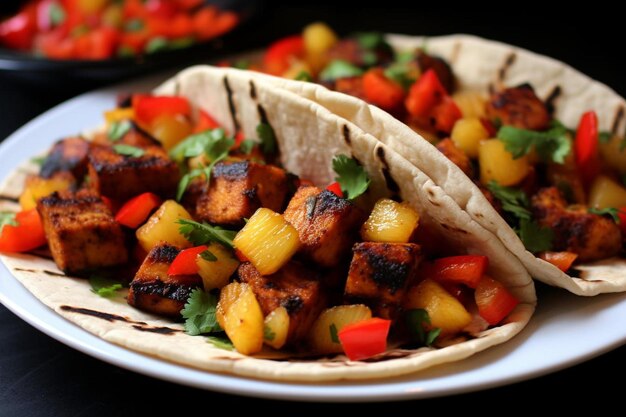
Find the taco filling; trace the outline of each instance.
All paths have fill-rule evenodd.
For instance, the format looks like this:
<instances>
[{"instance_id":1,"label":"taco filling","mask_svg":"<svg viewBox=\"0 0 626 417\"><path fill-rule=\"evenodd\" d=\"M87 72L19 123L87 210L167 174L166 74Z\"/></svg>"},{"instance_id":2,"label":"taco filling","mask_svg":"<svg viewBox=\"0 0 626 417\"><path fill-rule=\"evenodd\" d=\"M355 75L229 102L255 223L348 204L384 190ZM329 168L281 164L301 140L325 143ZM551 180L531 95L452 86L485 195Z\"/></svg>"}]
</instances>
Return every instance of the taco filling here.
<instances>
[{"instance_id":1,"label":"taco filling","mask_svg":"<svg viewBox=\"0 0 626 417\"><path fill-rule=\"evenodd\" d=\"M42 161L39 173L28 178L19 199L22 210L16 214L3 212L0 251L25 253L46 244L57 266L68 275L89 278L95 294L107 297L128 286L128 303L138 309L183 322L188 335L211 334L228 338L238 352L248 355L272 348L309 356L344 353L353 361L384 354L390 347L443 347L469 340L490 327L501 325L520 302L505 286L490 275L489 258L478 254L456 255L436 244L437 239L421 230L419 213L411 204L390 198L368 199L370 179L362 164L352 156L337 154L331 162L337 181L320 185L288 172L281 164L274 128L265 120L258 125L253 139L240 132L229 135L210 113L197 109L184 97L135 94L121 101L119 107L105 113L106 127L88 140L78 136L57 141ZM520 198L516 208L539 226L564 219L589 219L584 227L603 227L603 245L617 227L610 219L569 206L557 187L537 192L530 202ZM486 185L514 196L517 191L499 185L503 180L490 173ZM581 251L580 247L552 246L559 250ZM459 147L453 137L448 146Z\"/></svg>"}]
</instances>

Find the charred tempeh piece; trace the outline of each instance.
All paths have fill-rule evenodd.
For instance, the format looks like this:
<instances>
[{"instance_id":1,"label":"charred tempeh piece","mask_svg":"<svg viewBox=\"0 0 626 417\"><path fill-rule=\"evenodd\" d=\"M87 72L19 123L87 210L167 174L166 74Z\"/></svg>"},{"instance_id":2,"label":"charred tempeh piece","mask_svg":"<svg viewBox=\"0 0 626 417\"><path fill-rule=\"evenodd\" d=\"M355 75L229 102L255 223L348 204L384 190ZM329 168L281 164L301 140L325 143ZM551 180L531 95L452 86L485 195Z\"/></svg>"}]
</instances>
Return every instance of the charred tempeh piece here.
<instances>
[{"instance_id":1,"label":"charred tempeh piece","mask_svg":"<svg viewBox=\"0 0 626 417\"><path fill-rule=\"evenodd\" d=\"M289 203L283 217L298 230L300 240L302 245L300 251L305 257L325 267L333 267L339 263L343 255L349 252L352 245L356 240L356 231L364 220L364 215L362 211L348 200L339 197L330 191L311 186L301 186Z\"/></svg>"},{"instance_id":2,"label":"charred tempeh piece","mask_svg":"<svg viewBox=\"0 0 626 417\"><path fill-rule=\"evenodd\" d=\"M44 178L50 178L54 175L61 172L70 172L76 179L81 180L87 171L89 143L84 139L80 137L70 137L59 141L55 143L49 152L41 168L39 175Z\"/></svg>"},{"instance_id":3,"label":"charred tempeh piece","mask_svg":"<svg viewBox=\"0 0 626 417\"><path fill-rule=\"evenodd\" d=\"M288 178L286 173L283 169L270 165L263 165L249 161L241 161L237 162L218 162L213 169L209 188L198 200L196 210L197 216L201 219L213 224L238 226L244 223L243 219L251 217L258 208L263 207L279 212L284 206L288 191Z\"/></svg>"},{"instance_id":4,"label":"charred tempeh piece","mask_svg":"<svg viewBox=\"0 0 626 417\"><path fill-rule=\"evenodd\" d=\"M276 273L268 276L262 276L251 263L247 262L240 265L237 272L239 280L250 285L260 305L264 315L267 315L278 307L285 307L290 317L289 329L287 343L292 345L306 338L311 326L326 305L326 299L319 281L319 274L297 262L292 261L287 264Z\"/></svg>"},{"instance_id":5,"label":"charred tempeh piece","mask_svg":"<svg viewBox=\"0 0 626 417\"><path fill-rule=\"evenodd\" d=\"M448 138L441 141L437 143L436 148L443 154L452 162L460 168L468 177L473 178L473 169L471 161L467 155L462 150L458 148L452 140Z\"/></svg>"},{"instance_id":6,"label":"charred tempeh piece","mask_svg":"<svg viewBox=\"0 0 626 417\"><path fill-rule=\"evenodd\" d=\"M530 85L525 84L514 88L508 88L493 94L488 102L486 110L488 117L492 120L497 120L503 125L508 125L520 128L534 130L543 130L549 128L550 118L548 110L544 102L539 99Z\"/></svg>"},{"instance_id":7,"label":"charred tempeh piece","mask_svg":"<svg viewBox=\"0 0 626 417\"><path fill-rule=\"evenodd\" d=\"M145 154L139 157L131 157L118 154L112 147L100 145L92 145L89 157L89 174L92 188L102 195L117 200L124 201L132 197L145 192L152 192L166 198L173 196L176 190L179 179L179 169L176 163L170 160L166 152L160 146L149 146L144 148Z\"/></svg>"},{"instance_id":8,"label":"charred tempeh piece","mask_svg":"<svg viewBox=\"0 0 626 417\"><path fill-rule=\"evenodd\" d=\"M140 267L131 283L128 298L128 303L133 306L142 310L161 315L178 318L192 290L202 286L202 279L197 275L168 276L167 272L169 267L181 250L176 247L163 242L153 248L149 253Z\"/></svg>"},{"instance_id":9,"label":"charred tempeh piece","mask_svg":"<svg viewBox=\"0 0 626 417\"><path fill-rule=\"evenodd\" d=\"M75 194L67 192L61 193L56 192L37 201L37 209L41 217L52 255L59 268L67 273L79 275L98 268L124 264L129 257L125 246L123 233L120 226L114 219L110 210L98 195L86 191L82 191Z\"/></svg>"},{"instance_id":10,"label":"charred tempeh piece","mask_svg":"<svg viewBox=\"0 0 626 417\"><path fill-rule=\"evenodd\" d=\"M345 300L351 303L362 303L368 305L372 310L375 316L390 319L395 318L401 304L407 285L416 272L421 259L421 250L419 245L410 243L392 243L362 242L354 245L353 251L354 253L344 293Z\"/></svg>"}]
</instances>

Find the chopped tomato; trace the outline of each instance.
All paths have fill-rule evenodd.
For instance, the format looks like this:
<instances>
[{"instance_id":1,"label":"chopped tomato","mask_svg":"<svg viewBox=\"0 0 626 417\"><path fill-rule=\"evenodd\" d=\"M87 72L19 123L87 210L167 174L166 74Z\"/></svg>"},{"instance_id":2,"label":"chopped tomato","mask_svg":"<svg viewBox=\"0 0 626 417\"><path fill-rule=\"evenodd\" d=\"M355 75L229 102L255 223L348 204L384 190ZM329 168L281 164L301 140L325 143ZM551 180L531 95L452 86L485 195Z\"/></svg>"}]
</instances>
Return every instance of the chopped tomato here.
<instances>
[{"instance_id":1,"label":"chopped tomato","mask_svg":"<svg viewBox=\"0 0 626 417\"><path fill-rule=\"evenodd\" d=\"M156 195L150 192L146 192L135 197L126 202L119 210L114 219L119 223L133 229L144 223L152 211L161 204L161 199Z\"/></svg>"},{"instance_id":2,"label":"chopped tomato","mask_svg":"<svg viewBox=\"0 0 626 417\"><path fill-rule=\"evenodd\" d=\"M367 320L362 321L352 324L346 326L339 331L338 336L344 351L350 360L356 361L368 358L386 351L386 342L390 327L392 321L378 318L372 318Z\"/></svg>"},{"instance_id":3,"label":"chopped tomato","mask_svg":"<svg viewBox=\"0 0 626 417\"><path fill-rule=\"evenodd\" d=\"M483 276L475 291L475 299L480 316L484 319L491 325L495 325L501 322L508 314L512 312L519 302L501 283L487 276Z\"/></svg>"},{"instance_id":4,"label":"chopped tomato","mask_svg":"<svg viewBox=\"0 0 626 417\"><path fill-rule=\"evenodd\" d=\"M196 261L197 256L208 249L206 245L203 245L183 250L179 253L170 266L167 271L168 275L192 275L198 273L198 267Z\"/></svg>"},{"instance_id":5,"label":"chopped tomato","mask_svg":"<svg viewBox=\"0 0 626 417\"><path fill-rule=\"evenodd\" d=\"M217 123L213 117L204 111L200 109L199 114L198 121L193 129L193 133L198 133L203 132L207 130L217 128L221 126Z\"/></svg>"},{"instance_id":6,"label":"chopped tomato","mask_svg":"<svg viewBox=\"0 0 626 417\"><path fill-rule=\"evenodd\" d=\"M10 48L21 50L27 50L31 48L37 28L37 9L35 3L28 5L16 15L0 23L0 43Z\"/></svg>"},{"instance_id":7,"label":"chopped tomato","mask_svg":"<svg viewBox=\"0 0 626 417\"><path fill-rule=\"evenodd\" d=\"M344 196L340 185L338 182L334 182L332 183L326 187L326 191L327 190L332 192L339 197L343 198Z\"/></svg>"},{"instance_id":8,"label":"chopped tomato","mask_svg":"<svg viewBox=\"0 0 626 417\"><path fill-rule=\"evenodd\" d=\"M598 120L595 111L588 111L582 115L576 134L574 149L576 163L579 169L585 183L589 184L596 175L599 167L597 162L599 141L598 126Z\"/></svg>"},{"instance_id":9,"label":"chopped tomato","mask_svg":"<svg viewBox=\"0 0 626 417\"><path fill-rule=\"evenodd\" d=\"M269 73L275 75L281 75L290 67L291 61L295 58L301 58L304 54L304 43L302 35L295 35L281 39L273 43L267 50L263 59L265 70Z\"/></svg>"},{"instance_id":10,"label":"chopped tomato","mask_svg":"<svg viewBox=\"0 0 626 417\"><path fill-rule=\"evenodd\" d=\"M402 87L391 79L387 78L381 68L375 68L366 72L363 77L363 87L365 96L367 101L380 107L386 110L394 110L402 103L405 93Z\"/></svg>"},{"instance_id":11,"label":"chopped tomato","mask_svg":"<svg viewBox=\"0 0 626 417\"><path fill-rule=\"evenodd\" d=\"M545 252L541 252L538 257L552 264L564 272L568 271L578 256L577 254L570 252L551 252L549 251Z\"/></svg>"},{"instance_id":12,"label":"chopped tomato","mask_svg":"<svg viewBox=\"0 0 626 417\"><path fill-rule=\"evenodd\" d=\"M430 277L442 283L459 284L463 284L471 288L476 288L488 268L489 262L487 256L473 255L464 255L462 256L455 256L437 259L427 268L428 273Z\"/></svg>"},{"instance_id":13,"label":"chopped tomato","mask_svg":"<svg viewBox=\"0 0 626 417\"><path fill-rule=\"evenodd\" d=\"M191 112L191 108L187 99L182 97L166 96L134 95L132 99L132 106L135 112L136 121L142 125L150 126L154 120L160 116L167 115L181 115L188 116Z\"/></svg>"},{"instance_id":14,"label":"chopped tomato","mask_svg":"<svg viewBox=\"0 0 626 417\"><path fill-rule=\"evenodd\" d=\"M44 230L40 216L36 209L18 212L15 217L16 226L8 224L3 226L0 236L0 251L5 252L23 252L31 250L46 244L46 239Z\"/></svg>"}]
</instances>

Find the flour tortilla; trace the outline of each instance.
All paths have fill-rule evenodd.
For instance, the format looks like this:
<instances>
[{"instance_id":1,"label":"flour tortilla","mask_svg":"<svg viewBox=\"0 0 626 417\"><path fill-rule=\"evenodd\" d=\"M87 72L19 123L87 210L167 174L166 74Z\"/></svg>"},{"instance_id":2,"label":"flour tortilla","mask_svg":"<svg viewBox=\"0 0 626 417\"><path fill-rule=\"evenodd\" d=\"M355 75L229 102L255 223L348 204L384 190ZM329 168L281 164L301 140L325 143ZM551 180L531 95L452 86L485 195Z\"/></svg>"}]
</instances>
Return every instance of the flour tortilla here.
<instances>
[{"instance_id":1,"label":"flour tortilla","mask_svg":"<svg viewBox=\"0 0 626 417\"><path fill-rule=\"evenodd\" d=\"M333 156L341 153L351 155L360 160L373 181L368 196L371 200L396 193L387 186L392 180L397 183L399 195L420 211L420 226L442 235L449 246L457 247L460 253L481 253L489 256L491 274L507 286L521 303L501 326L481 332L473 339L439 349L392 350L373 361L352 363L343 356L330 358L269 360L265 351L254 358L217 348L204 337L186 335L181 325L135 309L127 304L123 296L107 299L94 295L85 280L63 276L51 260L29 255L0 256L13 273L37 298L63 316L107 341L156 357L201 369L266 379L308 381L378 378L410 373L442 363L460 360L489 347L509 340L525 326L534 310L536 300L533 283L524 266L425 175L389 148L351 123L333 114L318 104L255 79L251 74L234 70L205 67L185 71L159 88L157 93L185 96L196 106L207 111L231 133L237 125L249 137L256 137L256 127L263 119L274 128L284 168L320 184L328 184L334 177L331 162ZM19 195L27 168L15 172L0 191L4 195Z\"/></svg>"},{"instance_id":2,"label":"flour tortilla","mask_svg":"<svg viewBox=\"0 0 626 417\"><path fill-rule=\"evenodd\" d=\"M260 78L320 104L335 114L348 120L389 146L427 175L474 220L498 238L526 267L533 277L547 284L564 288L577 295L592 296L602 293L626 291L626 260L617 257L592 263L576 265L577 278L567 275L551 264L536 257L528 251L512 229L490 204L475 184L455 165L413 130L384 111L353 97L330 91L318 85L259 75ZM555 110L554 116L568 127L575 129L582 113L590 109L597 110L600 131L606 131L624 136L626 128L626 101L610 88L588 77L565 64L520 48L468 35L454 35L428 38L399 35L388 35L387 40L397 51L408 51L425 46L429 53L443 58L450 64L462 90L477 91L485 94L500 85L513 86L530 83L540 98L546 100L550 98Z\"/></svg>"}]
</instances>

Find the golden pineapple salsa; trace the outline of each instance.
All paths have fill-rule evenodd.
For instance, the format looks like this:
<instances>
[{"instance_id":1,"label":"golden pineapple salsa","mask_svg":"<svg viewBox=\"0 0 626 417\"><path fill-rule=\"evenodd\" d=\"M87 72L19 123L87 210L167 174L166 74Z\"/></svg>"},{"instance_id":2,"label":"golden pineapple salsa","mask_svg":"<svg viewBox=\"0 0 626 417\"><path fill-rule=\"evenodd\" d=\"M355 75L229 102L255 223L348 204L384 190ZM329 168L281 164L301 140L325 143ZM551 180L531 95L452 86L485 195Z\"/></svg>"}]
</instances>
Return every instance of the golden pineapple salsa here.
<instances>
[{"instance_id":1,"label":"golden pineapple salsa","mask_svg":"<svg viewBox=\"0 0 626 417\"><path fill-rule=\"evenodd\" d=\"M79 138L68 138L56 144L42 166L40 175L29 178L20 201L25 210L35 210L41 217L54 259L73 274L82 275L111 266L130 270L128 302L135 307L156 314L185 320L185 331L191 335L210 335L225 339L241 354L252 355L272 348L313 355L345 354L353 361L383 354L391 347L439 347L453 340L464 340L484 329L501 324L518 303L503 285L488 277L489 265L486 256L470 255L441 258L426 256L428 242L419 242L420 215L410 204L382 198L370 206L362 197L371 183L365 168L347 155L337 155L332 162L338 182L316 186L275 164L277 147L271 125L258 126L259 138L248 139L228 134L204 111L194 118L186 98L139 95L106 114L107 128L89 143ZM121 282L106 286L99 282L96 293L108 297L122 287ZM72 209L72 216L61 222L55 221L59 208ZM471 131L458 135L467 147L475 145ZM81 243L95 244L87 256L77 256ZM334 42L329 36L319 48L321 60L324 45ZM311 29L310 37L323 29Z\"/></svg>"}]
</instances>

